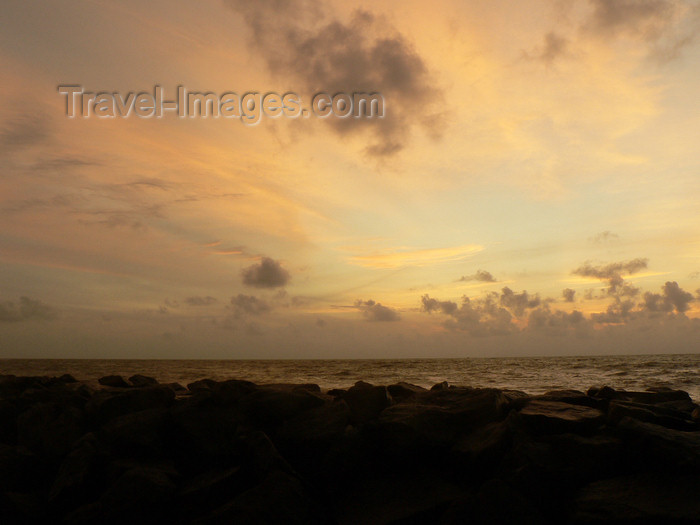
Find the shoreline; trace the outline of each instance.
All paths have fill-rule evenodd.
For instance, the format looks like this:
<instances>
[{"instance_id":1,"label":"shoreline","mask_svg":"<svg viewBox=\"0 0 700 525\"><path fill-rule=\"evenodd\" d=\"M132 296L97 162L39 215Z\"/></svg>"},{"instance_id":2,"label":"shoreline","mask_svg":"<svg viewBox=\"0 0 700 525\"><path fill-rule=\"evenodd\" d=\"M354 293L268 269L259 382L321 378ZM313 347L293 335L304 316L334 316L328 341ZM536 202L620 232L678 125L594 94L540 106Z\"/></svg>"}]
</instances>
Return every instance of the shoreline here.
<instances>
[{"instance_id":1,"label":"shoreline","mask_svg":"<svg viewBox=\"0 0 700 525\"><path fill-rule=\"evenodd\" d=\"M127 379L117 375L102 377L98 388L69 376L0 376L0 513L3 523L150 523L159 522L205 524L228 523L408 524L413 523L695 523L700 521L700 504L696 496L700 483L700 409L685 391L660 388L632 392L600 386L583 391L562 390L536 395L508 389L462 387L440 382L429 389L403 382L383 386L359 381L352 386L323 390L316 384L257 384L243 380L199 380L184 386L137 374Z\"/></svg>"}]
</instances>

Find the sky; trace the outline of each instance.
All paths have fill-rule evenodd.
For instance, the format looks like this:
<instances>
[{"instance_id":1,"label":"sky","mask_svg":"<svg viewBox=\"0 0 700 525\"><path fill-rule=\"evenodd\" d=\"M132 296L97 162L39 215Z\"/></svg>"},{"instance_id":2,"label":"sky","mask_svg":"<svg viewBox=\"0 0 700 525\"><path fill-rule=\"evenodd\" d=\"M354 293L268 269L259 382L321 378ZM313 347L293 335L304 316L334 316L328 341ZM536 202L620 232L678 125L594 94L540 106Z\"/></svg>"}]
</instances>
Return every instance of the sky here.
<instances>
[{"instance_id":1,"label":"sky","mask_svg":"<svg viewBox=\"0 0 700 525\"><path fill-rule=\"evenodd\" d=\"M0 357L209 359L388 358L690 353L700 350L700 69L700 2L688 0L465 0L405 1L157 0L3 0L0 11ZM380 92L385 102L383 119L262 117L256 125L229 118L67 116L64 85L77 85L90 92L127 93L152 92L157 84L172 99L180 86L199 93L297 93L306 108L315 93Z\"/></svg>"}]
</instances>

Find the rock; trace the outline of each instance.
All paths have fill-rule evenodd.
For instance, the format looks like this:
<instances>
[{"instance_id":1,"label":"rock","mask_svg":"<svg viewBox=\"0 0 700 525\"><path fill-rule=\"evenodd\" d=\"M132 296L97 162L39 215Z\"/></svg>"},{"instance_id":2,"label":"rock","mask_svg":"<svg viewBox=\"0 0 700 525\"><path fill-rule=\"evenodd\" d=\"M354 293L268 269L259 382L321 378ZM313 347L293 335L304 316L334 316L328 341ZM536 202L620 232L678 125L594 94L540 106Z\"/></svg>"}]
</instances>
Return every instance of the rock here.
<instances>
[{"instance_id":1,"label":"rock","mask_svg":"<svg viewBox=\"0 0 700 525\"><path fill-rule=\"evenodd\" d=\"M15 402L3 399L0 399L0 443L11 445L17 444L17 418L21 411Z\"/></svg>"},{"instance_id":2,"label":"rock","mask_svg":"<svg viewBox=\"0 0 700 525\"><path fill-rule=\"evenodd\" d=\"M514 430L513 420L514 411L506 420L487 424L459 440L453 447L453 451L462 462L469 466L475 466L483 472L495 469L511 445Z\"/></svg>"},{"instance_id":3,"label":"rock","mask_svg":"<svg viewBox=\"0 0 700 525\"><path fill-rule=\"evenodd\" d=\"M637 468L644 468L656 471L685 472L700 472L700 432L690 432L675 430L650 423L642 422L629 417L625 417L617 424L616 431L625 442L630 463ZM639 465L639 458L644 458L645 465Z\"/></svg>"},{"instance_id":4,"label":"rock","mask_svg":"<svg viewBox=\"0 0 700 525\"><path fill-rule=\"evenodd\" d=\"M246 416L247 420L266 429L274 428L310 409L323 405L325 401L321 395L312 393L305 389L284 389L265 387L261 387L238 397L238 407L241 413Z\"/></svg>"},{"instance_id":5,"label":"rock","mask_svg":"<svg viewBox=\"0 0 700 525\"><path fill-rule=\"evenodd\" d=\"M89 433L79 440L71 451L61 464L49 492L49 502L54 510L62 514L92 501L98 497L97 471L102 464L106 462L107 455L105 451L100 450L100 446L94 434Z\"/></svg>"},{"instance_id":6,"label":"rock","mask_svg":"<svg viewBox=\"0 0 700 525\"><path fill-rule=\"evenodd\" d=\"M636 403L628 401L615 400L610 402L608 412L608 422L613 425L618 423L623 417L631 417L638 420L663 426L674 429L690 431L699 429L697 423L690 418L687 414L661 405L655 405Z\"/></svg>"},{"instance_id":7,"label":"rock","mask_svg":"<svg viewBox=\"0 0 700 525\"><path fill-rule=\"evenodd\" d=\"M325 460L329 451L338 443L343 441L350 419L350 409L344 401L330 402L302 413L296 417L285 421L275 434L274 438L277 446L283 455L294 467L298 471L305 475L315 476L323 469Z\"/></svg>"},{"instance_id":8,"label":"rock","mask_svg":"<svg viewBox=\"0 0 700 525\"><path fill-rule=\"evenodd\" d=\"M240 399L249 394L256 391L259 387L253 383L248 381L234 379L221 382L216 384L212 390L212 400L217 403L230 405L238 403Z\"/></svg>"},{"instance_id":9,"label":"rock","mask_svg":"<svg viewBox=\"0 0 700 525\"><path fill-rule=\"evenodd\" d=\"M157 385L158 381L155 378L146 376L140 374L136 374L129 377L129 381L133 386L138 387L142 387L146 386Z\"/></svg>"},{"instance_id":10,"label":"rock","mask_svg":"<svg viewBox=\"0 0 700 525\"><path fill-rule=\"evenodd\" d=\"M104 386L120 388L128 388L130 385L124 380L122 376L118 375L108 375L110 376L105 376L98 379L98 383Z\"/></svg>"},{"instance_id":11,"label":"rock","mask_svg":"<svg viewBox=\"0 0 700 525\"><path fill-rule=\"evenodd\" d=\"M185 387L179 383L175 382L171 383L167 383L163 385L171 389L175 392L176 395L188 394L189 390Z\"/></svg>"},{"instance_id":12,"label":"rock","mask_svg":"<svg viewBox=\"0 0 700 525\"><path fill-rule=\"evenodd\" d=\"M587 390L586 394L589 396L598 398L603 399L613 399L616 395L616 391L612 388L608 386L601 387L592 387Z\"/></svg>"},{"instance_id":13,"label":"rock","mask_svg":"<svg viewBox=\"0 0 700 525\"><path fill-rule=\"evenodd\" d=\"M225 504L238 494L249 488L250 480L239 465L224 469L219 468L207 471L187 481L179 491L178 500L182 502L187 514L191 518L201 515L201 509L215 509Z\"/></svg>"},{"instance_id":14,"label":"rock","mask_svg":"<svg viewBox=\"0 0 700 525\"><path fill-rule=\"evenodd\" d=\"M327 522L315 506L298 479L284 472L277 471L270 474L258 485L238 495L231 501L203 517L194 521L195 525L210 525L226 523L245 524L258 524L313 525Z\"/></svg>"},{"instance_id":15,"label":"rock","mask_svg":"<svg viewBox=\"0 0 700 525\"><path fill-rule=\"evenodd\" d=\"M577 390L557 390L553 391L550 391L542 395L534 396L532 398L544 401L553 401L599 409L600 410L605 411L609 402L606 400L597 399Z\"/></svg>"},{"instance_id":16,"label":"rock","mask_svg":"<svg viewBox=\"0 0 700 525\"><path fill-rule=\"evenodd\" d=\"M191 392L206 391L211 391L215 388L218 383L216 381L209 379L201 379L203 380L198 380L188 384L187 387Z\"/></svg>"},{"instance_id":17,"label":"rock","mask_svg":"<svg viewBox=\"0 0 700 525\"><path fill-rule=\"evenodd\" d=\"M427 391L425 388L405 382L399 382L399 383L388 386L387 389L392 398L396 403L411 398L417 394Z\"/></svg>"},{"instance_id":18,"label":"rock","mask_svg":"<svg viewBox=\"0 0 700 525\"><path fill-rule=\"evenodd\" d=\"M519 413L521 418L531 431L544 434L559 433L578 433L589 434L604 423L604 415L601 411L594 408L555 401L548 401L531 399Z\"/></svg>"},{"instance_id":19,"label":"rock","mask_svg":"<svg viewBox=\"0 0 700 525\"><path fill-rule=\"evenodd\" d=\"M17 433L18 444L25 446L39 454L54 457L64 456L70 451L72 446L85 432L85 428L82 412L76 408L55 403L41 403L31 407L17 418Z\"/></svg>"},{"instance_id":20,"label":"rock","mask_svg":"<svg viewBox=\"0 0 700 525\"><path fill-rule=\"evenodd\" d=\"M450 387L447 381L443 381L441 382L436 384L432 386L430 390L432 391L441 390L446 390Z\"/></svg>"},{"instance_id":21,"label":"rock","mask_svg":"<svg viewBox=\"0 0 700 525\"><path fill-rule=\"evenodd\" d=\"M255 477L261 480L273 471L281 471L293 475L297 475L294 470L280 453L266 434L260 431L254 431L249 433L238 436L238 442L241 449L242 455L245 459L245 465Z\"/></svg>"},{"instance_id":22,"label":"rock","mask_svg":"<svg viewBox=\"0 0 700 525\"><path fill-rule=\"evenodd\" d=\"M100 511L100 523L138 523L142 524L153 523L165 523L175 518L174 509L175 494L177 489L175 484L167 472L157 468L142 466L137 466L126 471L99 499Z\"/></svg>"},{"instance_id":23,"label":"rock","mask_svg":"<svg viewBox=\"0 0 700 525\"><path fill-rule=\"evenodd\" d=\"M166 435L170 432L171 422L170 412L164 408L155 408L122 415L111 419L103 425L98 434L100 441L110 448L112 453L123 457L151 459L161 457L166 451Z\"/></svg>"},{"instance_id":24,"label":"rock","mask_svg":"<svg viewBox=\"0 0 700 525\"><path fill-rule=\"evenodd\" d=\"M104 390L96 393L86 405L86 412L93 421L98 426L115 417L138 411L171 407L176 394L170 388L158 385L119 391L110 391Z\"/></svg>"},{"instance_id":25,"label":"rock","mask_svg":"<svg viewBox=\"0 0 700 525\"><path fill-rule=\"evenodd\" d=\"M700 491L700 476L669 476L663 477L647 475L637 475L612 478L595 482L583 488L576 497L573 515L570 522L575 525L620 524L688 524L700 522L700 499L696 496Z\"/></svg>"},{"instance_id":26,"label":"rock","mask_svg":"<svg viewBox=\"0 0 700 525\"><path fill-rule=\"evenodd\" d=\"M59 381L67 384L78 383L78 380L74 378L71 374L64 374L58 378Z\"/></svg>"},{"instance_id":27,"label":"rock","mask_svg":"<svg viewBox=\"0 0 700 525\"><path fill-rule=\"evenodd\" d=\"M37 524L46 523L50 521L46 513L45 503L41 497L37 494L29 492L25 493L15 492L5 492L0 495L0 516L3 520L3 523L12 524Z\"/></svg>"},{"instance_id":28,"label":"rock","mask_svg":"<svg viewBox=\"0 0 700 525\"><path fill-rule=\"evenodd\" d=\"M385 386L375 386L359 380L356 384L347 391L343 398L349 407L352 421L357 424L366 422L379 416L380 413L391 404L391 398Z\"/></svg>"},{"instance_id":29,"label":"rock","mask_svg":"<svg viewBox=\"0 0 700 525\"><path fill-rule=\"evenodd\" d=\"M643 404L659 404L679 401L693 403L688 393L684 391L665 388L651 388L643 392L633 392L629 391L612 389L611 387L606 386L602 388L591 387L588 391L586 395L601 399L620 400Z\"/></svg>"},{"instance_id":30,"label":"rock","mask_svg":"<svg viewBox=\"0 0 700 525\"><path fill-rule=\"evenodd\" d=\"M504 525L508 524L539 525L546 522L536 507L529 501L505 482L499 479L492 479L482 485L475 497L465 498L455 503L446 513L442 522L446 525L472 524L477 525Z\"/></svg>"},{"instance_id":31,"label":"rock","mask_svg":"<svg viewBox=\"0 0 700 525\"><path fill-rule=\"evenodd\" d=\"M226 468L236 464L239 451L236 443L239 426L239 419L235 408L224 406L216 406L206 403L201 403L194 399L187 399L186 401L175 406L171 410L172 425L171 434L167 439L169 446L181 469L198 474L209 470L213 467Z\"/></svg>"},{"instance_id":32,"label":"rock","mask_svg":"<svg viewBox=\"0 0 700 525\"><path fill-rule=\"evenodd\" d=\"M28 492L37 488L37 479L44 475L41 462L37 455L23 447L18 447L0 444L0 493L5 492Z\"/></svg>"}]
</instances>

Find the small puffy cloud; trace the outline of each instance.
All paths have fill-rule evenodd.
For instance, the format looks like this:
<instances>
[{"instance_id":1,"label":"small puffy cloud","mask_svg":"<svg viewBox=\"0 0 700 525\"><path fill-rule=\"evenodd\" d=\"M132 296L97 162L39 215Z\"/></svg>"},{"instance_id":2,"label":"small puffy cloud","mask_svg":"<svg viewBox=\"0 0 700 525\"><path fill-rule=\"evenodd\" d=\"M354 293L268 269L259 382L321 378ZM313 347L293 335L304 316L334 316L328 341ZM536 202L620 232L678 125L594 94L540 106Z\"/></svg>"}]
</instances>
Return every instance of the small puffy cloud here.
<instances>
[{"instance_id":1,"label":"small puffy cloud","mask_svg":"<svg viewBox=\"0 0 700 525\"><path fill-rule=\"evenodd\" d=\"M57 315L56 310L41 301L32 299L25 296L20 297L19 304L10 301L0 302L0 322L16 322L28 320L49 320L54 319Z\"/></svg>"},{"instance_id":2,"label":"small puffy cloud","mask_svg":"<svg viewBox=\"0 0 700 525\"><path fill-rule=\"evenodd\" d=\"M289 282L290 278L289 272L282 267L281 263L268 257L263 257L259 264L255 264L243 270L242 273L243 281L246 285L259 288L273 288L285 286Z\"/></svg>"},{"instance_id":3,"label":"small puffy cloud","mask_svg":"<svg viewBox=\"0 0 700 525\"><path fill-rule=\"evenodd\" d=\"M462 276L459 280L460 282L477 281L489 283L493 283L497 281L490 272L482 270L478 270L475 274L468 276Z\"/></svg>"},{"instance_id":4,"label":"small puffy cloud","mask_svg":"<svg viewBox=\"0 0 700 525\"><path fill-rule=\"evenodd\" d=\"M576 291L572 289L568 288L567 288L563 290L562 295L566 303L567 302L573 302L575 301L575 297Z\"/></svg>"},{"instance_id":5,"label":"small puffy cloud","mask_svg":"<svg viewBox=\"0 0 700 525\"><path fill-rule=\"evenodd\" d=\"M250 295L239 294L236 296L231 298L231 307L233 308L237 315L251 315L255 316L267 313L271 310L271 306L265 301Z\"/></svg>"},{"instance_id":6,"label":"small puffy cloud","mask_svg":"<svg viewBox=\"0 0 700 525\"><path fill-rule=\"evenodd\" d=\"M191 297L187 297L184 301L186 305L191 306L209 306L218 302L216 298L209 296L204 297L200 296L193 296Z\"/></svg>"},{"instance_id":7,"label":"small puffy cloud","mask_svg":"<svg viewBox=\"0 0 700 525\"><path fill-rule=\"evenodd\" d=\"M396 310L371 300L364 301L359 300L355 303L355 307L359 309L368 321L386 322L399 321L400 319L400 315Z\"/></svg>"}]
</instances>

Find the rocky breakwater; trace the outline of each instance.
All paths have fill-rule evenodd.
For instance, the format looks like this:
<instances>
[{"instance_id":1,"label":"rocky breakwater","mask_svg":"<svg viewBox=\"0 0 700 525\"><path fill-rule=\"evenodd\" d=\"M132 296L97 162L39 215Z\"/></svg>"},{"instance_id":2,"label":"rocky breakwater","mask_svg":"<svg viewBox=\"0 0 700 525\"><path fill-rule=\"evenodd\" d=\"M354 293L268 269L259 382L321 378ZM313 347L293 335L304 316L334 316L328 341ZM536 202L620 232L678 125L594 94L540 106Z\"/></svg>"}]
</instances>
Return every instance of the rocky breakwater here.
<instances>
[{"instance_id":1,"label":"rocky breakwater","mask_svg":"<svg viewBox=\"0 0 700 525\"><path fill-rule=\"evenodd\" d=\"M59 378L0 376L0 523L121 524L125 523L216 524L581 524L700 523L700 410L685 392L670 390L628 392L605 387L584 392L564 390L533 396L518 391L472 388L439 384L429 390L405 383L381 386L359 382L352 387L324 392L315 384L258 385L242 380L223 381L201 380L184 387L177 384L162 385L147 376L101 378L99 390L66 375Z\"/></svg>"}]
</instances>

